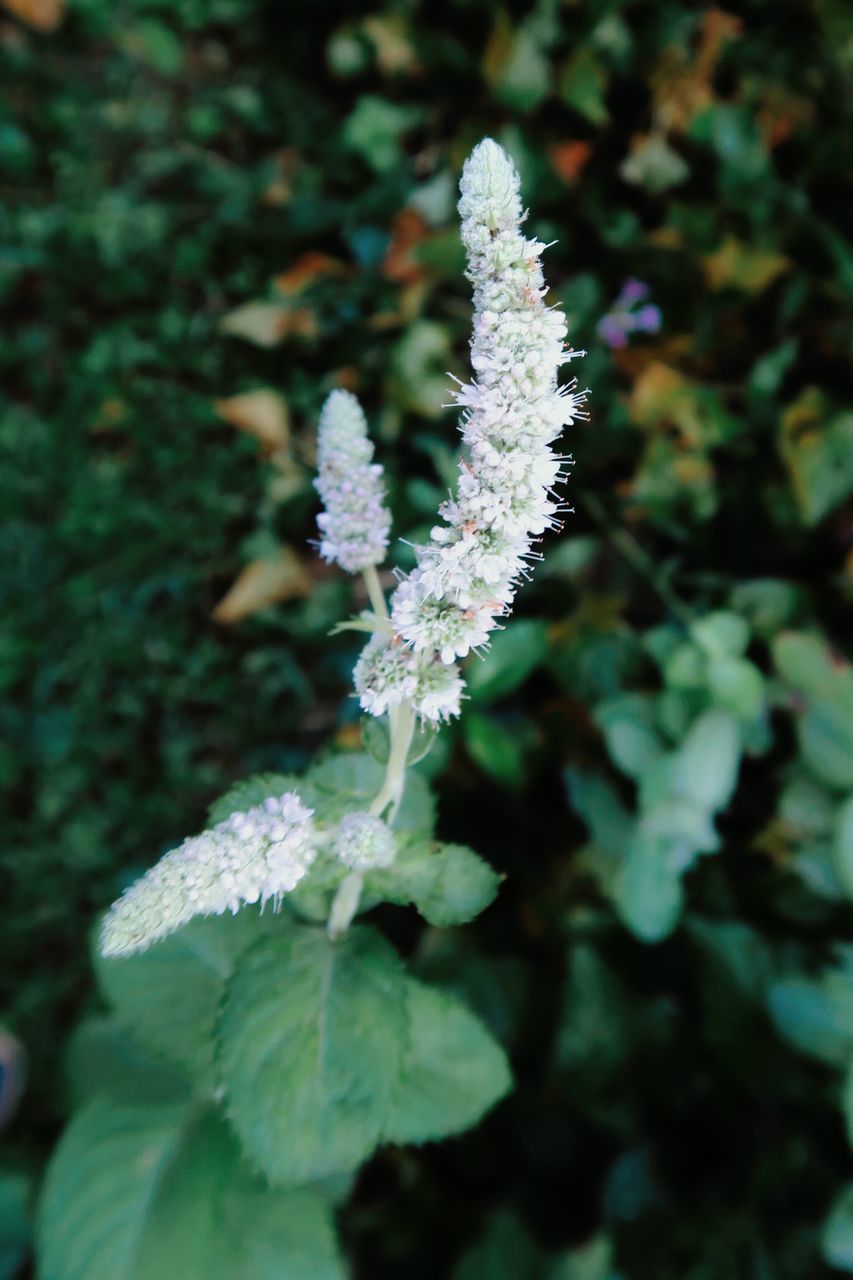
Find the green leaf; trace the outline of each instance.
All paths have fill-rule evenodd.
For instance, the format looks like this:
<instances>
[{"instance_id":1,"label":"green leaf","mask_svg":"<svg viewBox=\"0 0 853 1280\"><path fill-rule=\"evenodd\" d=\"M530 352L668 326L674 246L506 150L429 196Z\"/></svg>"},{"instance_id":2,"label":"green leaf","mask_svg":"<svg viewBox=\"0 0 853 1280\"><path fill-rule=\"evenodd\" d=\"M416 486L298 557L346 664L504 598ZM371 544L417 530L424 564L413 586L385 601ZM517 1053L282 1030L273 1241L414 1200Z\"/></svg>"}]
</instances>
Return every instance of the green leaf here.
<instances>
[{"instance_id":1,"label":"green leaf","mask_svg":"<svg viewBox=\"0 0 853 1280\"><path fill-rule=\"evenodd\" d=\"M295 775L271 774L256 775L237 783L211 804L208 814L209 825L213 826L223 821L236 812L244 812L271 797L277 797L300 788L300 779Z\"/></svg>"},{"instance_id":2,"label":"green leaf","mask_svg":"<svg viewBox=\"0 0 853 1280\"><path fill-rule=\"evenodd\" d=\"M125 958L96 957L96 970L101 989L115 1010L118 1021L147 1046L185 1068L206 1087L214 1083L215 1024L222 997L238 956L256 941L283 928L282 917L246 909L234 915L196 919L145 951Z\"/></svg>"},{"instance_id":3,"label":"green leaf","mask_svg":"<svg viewBox=\"0 0 853 1280\"><path fill-rule=\"evenodd\" d=\"M817 980L794 977L774 983L768 994L769 1011L778 1032L799 1051L834 1065L845 1065L853 1055L853 975L848 969L829 969Z\"/></svg>"},{"instance_id":4,"label":"green leaf","mask_svg":"<svg viewBox=\"0 0 853 1280\"><path fill-rule=\"evenodd\" d=\"M822 636L804 633L783 633L773 645L774 660L782 675L804 699L805 705L798 709L797 730L800 748L804 758L814 775L831 787L844 791L853 789L853 667L832 652Z\"/></svg>"},{"instance_id":5,"label":"green leaf","mask_svg":"<svg viewBox=\"0 0 853 1280\"><path fill-rule=\"evenodd\" d=\"M365 94L359 97L354 108L344 123L342 133L344 144L359 155L376 173L383 174L389 172L400 162L402 137L423 119L422 108L397 104L374 95Z\"/></svg>"},{"instance_id":6,"label":"green leaf","mask_svg":"<svg viewBox=\"0 0 853 1280\"><path fill-rule=\"evenodd\" d=\"M717 658L708 665L708 684L715 703L721 707L732 712L741 722L748 724L754 721L764 708L765 698L765 682L762 674L753 663L744 658Z\"/></svg>"},{"instance_id":7,"label":"green leaf","mask_svg":"<svg viewBox=\"0 0 853 1280\"><path fill-rule=\"evenodd\" d=\"M346 752L331 755L309 770L299 789L304 802L316 810L318 819L330 824L336 822L349 811L368 808L382 786L386 769L366 752ZM396 830L431 835L434 826L435 805L426 780L416 770L407 773L404 795L395 823Z\"/></svg>"},{"instance_id":8,"label":"green leaf","mask_svg":"<svg viewBox=\"0 0 853 1280\"><path fill-rule=\"evenodd\" d=\"M507 695L522 685L534 669L544 661L548 651L547 626L542 620L522 619L510 623L502 630L495 633L490 647L482 658L475 658L466 664L465 673L469 695L475 703L485 705Z\"/></svg>"},{"instance_id":9,"label":"green leaf","mask_svg":"<svg viewBox=\"0 0 853 1280\"><path fill-rule=\"evenodd\" d=\"M161 1280L165 1277L198 1280L280 1280L344 1280L327 1202L311 1190L271 1191L246 1171L233 1138L219 1120L182 1098L157 1106L120 1105L109 1096L95 1099L71 1121L53 1157L42 1195L37 1226L41 1280Z\"/></svg>"},{"instance_id":10,"label":"green leaf","mask_svg":"<svg viewBox=\"0 0 853 1280\"><path fill-rule=\"evenodd\" d=\"M653 194L658 194L685 181L689 174L689 167L680 154L671 147L662 133L656 132L647 135L634 144L630 153L619 167L619 174L626 182L643 187Z\"/></svg>"},{"instance_id":11,"label":"green leaf","mask_svg":"<svg viewBox=\"0 0 853 1280\"><path fill-rule=\"evenodd\" d=\"M793 488L804 522L814 526L853 492L853 415L850 411L833 414L821 392L815 386L806 389L782 416L779 449L790 474Z\"/></svg>"},{"instance_id":12,"label":"green leaf","mask_svg":"<svg viewBox=\"0 0 853 1280\"><path fill-rule=\"evenodd\" d=\"M406 989L410 1025L408 1047L403 1059L401 1076L391 1096L391 1108L384 1135L388 1141L399 1143L422 1143L464 1131L475 1123L511 1089L512 1077L505 1053L481 1021L454 996L409 979Z\"/></svg>"},{"instance_id":13,"label":"green leaf","mask_svg":"<svg viewBox=\"0 0 853 1280\"><path fill-rule=\"evenodd\" d=\"M660 740L653 726L652 706L650 700L639 695L627 695L601 703L596 709L594 718L604 735L609 755L618 768L631 778L639 778L653 765L660 755L662 748Z\"/></svg>"},{"instance_id":14,"label":"green leaf","mask_svg":"<svg viewBox=\"0 0 853 1280\"><path fill-rule=\"evenodd\" d=\"M187 1087L186 1075L176 1067L142 1046L111 1018L98 1017L85 1020L75 1029L66 1051L64 1064L72 1108L77 1109L96 1095L109 1092L124 1099L138 1101L140 1096L167 1098Z\"/></svg>"},{"instance_id":15,"label":"green leaf","mask_svg":"<svg viewBox=\"0 0 853 1280\"><path fill-rule=\"evenodd\" d=\"M605 69L593 51L587 47L578 50L566 63L561 70L559 82L559 92L564 102L582 115L594 125L600 125L606 122L609 116L605 101L608 77Z\"/></svg>"},{"instance_id":16,"label":"green leaf","mask_svg":"<svg viewBox=\"0 0 853 1280\"><path fill-rule=\"evenodd\" d=\"M822 1234L822 1249L823 1257L829 1265L845 1271L853 1271L853 1183L849 1183L842 1190L833 1203L829 1214L824 1224Z\"/></svg>"},{"instance_id":17,"label":"green leaf","mask_svg":"<svg viewBox=\"0 0 853 1280\"><path fill-rule=\"evenodd\" d=\"M501 877L475 852L463 845L411 841L401 847L397 858L391 867L370 873L366 878L367 888L386 900L403 905L413 904L430 924L441 927L463 924L478 916L496 897Z\"/></svg>"},{"instance_id":18,"label":"green leaf","mask_svg":"<svg viewBox=\"0 0 853 1280\"><path fill-rule=\"evenodd\" d=\"M548 1280L619 1280L613 1264L613 1246L607 1237L599 1234L584 1246L572 1250L559 1259L553 1270L549 1272Z\"/></svg>"},{"instance_id":19,"label":"green leaf","mask_svg":"<svg viewBox=\"0 0 853 1280\"><path fill-rule=\"evenodd\" d=\"M691 636L710 660L741 657L745 651L749 642L749 627L745 620L736 613L724 611L716 611L693 623L690 628Z\"/></svg>"},{"instance_id":20,"label":"green leaf","mask_svg":"<svg viewBox=\"0 0 853 1280\"><path fill-rule=\"evenodd\" d=\"M841 805L835 819L834 840L834 858L836 870L840 881L847 895L853 900L853 795Z\"/></svg>"},{"instance_id":21,"label":"green leaf","mask_svg":"<svg viewBox=\"0 0 853 1280\"><path fill-rule=\"evenodd\" d=\"M226 1109L250 1159L274 1182L296 1182L351 1170L367 1157L380 1139L388 1115L392 1091L398 1079L407 1030L404 977L396 953L379 935L364 927L354 927L340 940L332 943L320 929L296 925L281 937L263 942L246 957L230 983L220 1022L220 1057Z\"/></svg>"},{"instance_id":22,"label":"green leaf","mask_svg":"<svg viewBox=\"0 0 853 1280\"><path fill-rule=\"evenodd\" d=\"M513 31L503 11L499 11L483 60L483 77L503 103L519 111L527 111L538 105L548 94L550 87L550 64L536 36L536 29L529 23L524 23Z\"/></svg>"},{"instance_id":23,"label":"green leaf","mask_svg":"<svg viewBox=\"0 0 853 1280\"><path fill-rule=\"evenodd\" d=\"M712 813L723 809L733 794L737 781L741 755L741 738L737 723L732 715L722 710L713 710L705 713L694 722L675 758L676 794Z\"/></svg>"},{"instance_id":24,"label":"green leaf","mask_svg":"<svg viewBox=\"0 0 853 1280\"><path fill-rule=\"evenodd\" d=\"M471 757L484 772L510 787L520 787L524 777L524 760L523 743L518 736L494 718L474 712L468 712L462 720L462 732L466 747Z\"/></svg>"},{"instance_id":25,"label":"green leaf","mask_svg":"<svg viewBox=\"0 0 853 1280\"><path fill-rule=\"evenodd\" d=\"M616 882L614 902L621 919L638 938L647 943L658 942L668 935L676 925L682 909L683 897L679 871L672 866L670 842L667 838L652 835L639 829L630 843L624 864Z\"/></svg>"},{"instance_id":26,"label":"green leaf","mask_svg":"<svg viewBox=\"0 0 853 1280\"><path fill-rule=\"evenodd\" d=\"M516 1217L507 1211L499 1210L491 1216L485 1232L480 1240L464 1254L452 1275L452 1280L545 1280L545 1262L536 1245Z\"/></svg>"},{"instance_id":27,"label":"green leaf","mask_svg":"<svg viewBox=\"0 0 853 1280\"><path fill-rule=\"evenodd\" d=\"M28 1178L21 1174L3 1171L0 1175L0 1280L12 1280L21 1273L20 1269L28 1249L30 1238L30 1198L31 1190Z\"/></svg>"}]
</instances>

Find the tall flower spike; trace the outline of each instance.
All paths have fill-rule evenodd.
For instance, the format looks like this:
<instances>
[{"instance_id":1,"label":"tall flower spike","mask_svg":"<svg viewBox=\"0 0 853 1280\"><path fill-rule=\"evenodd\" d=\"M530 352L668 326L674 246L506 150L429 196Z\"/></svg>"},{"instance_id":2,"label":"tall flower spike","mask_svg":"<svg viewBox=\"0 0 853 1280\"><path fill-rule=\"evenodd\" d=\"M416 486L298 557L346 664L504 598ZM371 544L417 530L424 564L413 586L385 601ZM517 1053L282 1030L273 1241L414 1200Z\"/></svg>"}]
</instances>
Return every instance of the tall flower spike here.
<instances>
[{"instance_id":1,"label":"tall flower spike","mask_svg":"<svg viewBox=\"0 0 853 1280\"><path fill-rule=\"evenodd\" d=\"M444 523L433 528L428 545L416 549L418 564L399 584L392 598L393 631L417 654L436 655L445 664L487 644L489 634L510 609L520 580L530 574L529 561L538 557L533 546L546 529L557 527L561 506L553 491L570 459L556 455L550 446L566 424L583 415L583 397L574 383L558 387L559 367L579 354L565 347L566 320L561 312L544 304L546 290L539 260L546 245L521 233L522 213L517 172L506 152L490 138L478 144L464 166L460 189L461 232L474 294L474 320L471 357L476 380L460 387L454 397L463 410L461 430L467 453L461 464L457 495L439 509Z\"/></svg>"},{"instance_id":2,"label":"tall flower spike","mask_svg":"<svg viewBox=\"0 0 853 1280\"><path fill-rule=\"evenodd\" d=\"M320 553L326 560L337 563L347 572L356 573L381 563L387 551L391 520L384 503L383 468L373 462L374 448L368 437L366 420L358 400L350 393L341 389L331 392L324 404L318 426L318 475L315 484L326 509L318 516L318 526L321 532Z\"/></svg>"},{"instance_id":3,"label":"tall flower spike","mask_svg":"<svg viewBox=\"0 0 853 1280\"><path fill-rule=\"evenodd\" d=\"M105 956L121 956L147 949L153 942L175 931L195 916L236 912L241 904L277 899L297 886L316 856L316 835L310 811L293 792L267 800L245 812L235 814L164 856L152 869L130 887L110 909L103 922L100 949Z\"/></svg>"}]
</instances>

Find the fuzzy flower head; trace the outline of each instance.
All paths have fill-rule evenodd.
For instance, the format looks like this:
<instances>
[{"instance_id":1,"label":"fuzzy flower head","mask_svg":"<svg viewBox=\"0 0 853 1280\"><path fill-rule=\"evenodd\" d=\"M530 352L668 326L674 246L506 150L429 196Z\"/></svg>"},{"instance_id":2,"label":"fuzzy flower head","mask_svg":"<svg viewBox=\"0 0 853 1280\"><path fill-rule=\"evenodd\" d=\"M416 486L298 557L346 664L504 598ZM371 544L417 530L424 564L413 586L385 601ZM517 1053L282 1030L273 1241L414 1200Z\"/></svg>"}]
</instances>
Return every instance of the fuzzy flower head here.
<instances>
[{"instance_id":1,"label":"fuzzy flower head","mask_svg":"<svg viewBox=\"0 0 853 1280\"><path fill-rule=\"evenodd\" d=\"M362 871L390 866L396 857L396 843L391 829L380 819L366 812L354 812L346 815L339 824L334 837L334 852L342 863L353 870Z\"/></svg>"},{"instance_id":2,"label":"fuzzy flower head","mask_svg":"<svg viewBox=\"0 0 853 1280\"><path fill-rule=\"evenodd\" d=\"M458 715L464 683L456 666L445 664L433 653L418 653L383 634L377 634L368 641L355 667L354 680L361 707L368 715L381 716L405 702L411 703L422 719L437 723Z\"/></svg>"},{"instance_id":3,"label":"fuzzy flower head","mask_svg":"<svg viewBox=\"0 0 853 1280\"><path fill-rule=\"evenodd\" d=\"M556 490L572 460L554 451L553 444L565 425L583 416L583 396L573 381L559 384L560 368L577 354L565 346L566 322L562 312L545 304L546 288L539 259L546 246L524 234L519 178L510 157L496 142L487 138L476 147L464 166L460 187L461 234L474 295L474 316L471 355L474 379L454 394L462 411L461 430L465 449L455 496L439 510L444 523L433 528L428 545L416 548L417 566L399 583L391 602L393 631L424 662L432 655L444 665L488 644L491 633L511 610L516 591L538 557L537 542L546 531L558 529L564 507ZM369 705L371 689L362 694L362 706Z\"/></svg>"},{"instance_id":4,"label":"fuzzy flower head","mask_svg":"<svg viewBox=\"0 0 853 1280\"><path fill-rule=\"evenodd\" d=\"M235 912L244 903L266 902L292 890L307 872L316 855L316 838L311 812L294 792L268 799L245 812L232 814L229 818L183 844L165 856L113 904L103 922L100 947L105 956L127 955L148 948L153 942L177 930L195 916Z\"/></svg>"},{"instance_id":5,"label":"fuzzy flower head","mask_svg":"<svg viewBox=\"0 0 853 1280\"><path fill-rule=\"evenodd\" d=\"M318 427L318 476L314 483L326 508L318 517L318 526L321 532L320 553L328 561L337 563L347 572L356 573L382 562L387 551L391 520L384 503L383 468L373 462L374 448L368 437L366 420L358 400L349 392L339 389L329 395L323 407Z\"/></svg>"}]
</instances>

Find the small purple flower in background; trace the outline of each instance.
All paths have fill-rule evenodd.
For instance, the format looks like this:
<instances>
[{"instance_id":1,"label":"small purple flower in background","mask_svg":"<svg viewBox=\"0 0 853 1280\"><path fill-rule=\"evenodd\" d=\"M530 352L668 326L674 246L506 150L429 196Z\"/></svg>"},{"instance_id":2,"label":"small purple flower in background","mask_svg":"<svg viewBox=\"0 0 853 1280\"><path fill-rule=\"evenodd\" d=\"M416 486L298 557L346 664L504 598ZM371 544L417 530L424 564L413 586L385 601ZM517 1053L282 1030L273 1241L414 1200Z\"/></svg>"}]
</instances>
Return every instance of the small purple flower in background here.
<instances>
[{"instance_id":1,"label":"small purple flower in background","mask_svg":"<svg viewBox=\"0 0 853 1280\"><path fill-rule=\"evenodd\" d=\"M612 348L624 348L628 342L628 335L634 332L656 333L660 330L662 319L660 308L652 303L637 308L637 304L648 298L650 291L648 284L630 277L623 285L610 310L598 322L597 331L602 340Z\"/></svg>"}]
</instances>

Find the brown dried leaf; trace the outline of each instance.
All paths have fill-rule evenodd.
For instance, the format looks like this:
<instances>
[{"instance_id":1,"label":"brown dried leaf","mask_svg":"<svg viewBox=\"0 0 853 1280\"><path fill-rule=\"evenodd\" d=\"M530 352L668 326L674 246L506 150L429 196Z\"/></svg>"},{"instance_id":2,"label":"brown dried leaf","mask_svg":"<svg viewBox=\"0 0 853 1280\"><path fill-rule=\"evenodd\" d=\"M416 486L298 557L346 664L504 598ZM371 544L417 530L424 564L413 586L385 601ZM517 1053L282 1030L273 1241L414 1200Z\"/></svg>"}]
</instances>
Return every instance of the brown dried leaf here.
<instances>
[{"instance_id":1,"label":"brown dried leaf","mask_svg":"<svg viewBox=\"0 0 853 1280\"><path fill-rule=\"evenodd\" d=\"M290 439L290 423L287 402L281 394L270 388L260 388L255 390L216 401L214 407L219 416L238 429L253 436L261 442L265 453L271 454L286 447Z\"/></svg>"},{"instance_id":2,"label":"brown dried leaf","mask_svg":"<svg viewBox=\"0 0 853 1280\"><path fill-rule=\"evenodd\" d=\"M704 256L700 260L703 271L710 287L715 290L730 287L752 294L760 292L767 287L790 266L790 260L783 255L744 243L732 236L727 236L714 254Z\"/></svg>"},{"instance_id":3,"label":"brown dried leaf","mask_svg":"<svg viewBox=\"0 0 853 1280\"><path fill-rule=\"evenodd\" d=\"M315 313L307 308L292 309L274 302L257 301L244 304L229 313L219 323L223 332L246 340L260 347L270 349L282 342L285 338L296 335L310 337L316 336L317 326Z\"/></svg>"},{"instance_id":4,"label":"brown dried leaf","mask_svg":"<svg viewBox=\"0 0 853 1280\"><path fill-rule=\"evenodd\" d=\"M64 17L66 5L65 0L0 0L0 4L8 11L32 28L43 33L50 33L57 29Z\"/></svg>"},{"instance_id":5,"label":"brown dried leaf","mask_svg":"<svg viewBox=\"0 0 853 1280\"><path fill-rule=\"evenodd\" d=\"M590 157L593 149L590 143L583 141L570 141L554 145L550 150L550 158L552 167L557 176L563 181L570 184L577 180Z\"/></svg>"},{"instance_id":6,"label":"brown dried leaf","mask_svg":"<svg viewBox=\"0 0 853 1280\"><path fill-rule=\"evenodd\" d=\"M298 295L318 279L324 276L342 274L345 269L343 263L327 254L309 250L300 256L290 268L274 277L273 283L278 291L287 296Z\"/></svg>"},{"instance_id":7,"label":"brown dried leaf","mask_svg":"<svg viewBox=\"0 0 853 1280\"><path fill-rule=\"evenodd\" d=\"M231 625L271 605L295 598L303 597L309 592L311 583L310 577L302 561L289 547L283 547L277 556L253 561L242 570L229 590L212 612L213 621L226 625Z\"/></svg>"}]
</instances>

